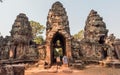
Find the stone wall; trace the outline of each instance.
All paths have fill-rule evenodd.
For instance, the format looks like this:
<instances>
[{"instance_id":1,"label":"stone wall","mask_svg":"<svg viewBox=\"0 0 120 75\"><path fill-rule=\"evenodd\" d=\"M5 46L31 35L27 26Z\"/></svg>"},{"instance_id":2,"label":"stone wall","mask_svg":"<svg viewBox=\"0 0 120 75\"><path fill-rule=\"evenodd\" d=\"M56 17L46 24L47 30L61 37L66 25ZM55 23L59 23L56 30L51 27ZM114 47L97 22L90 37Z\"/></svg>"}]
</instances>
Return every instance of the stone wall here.
<instances>
[{"instance_id":1,"label":"stone wall","mask_svg":"<svg viewBox=\"0 0 120 75\"><path fill-rule=\"evenodd\" d=\"M120 39L115 39L114 43L113 44L115 50L116 56L119 60L120 58Z\"/></svg>"},{"instance_id":2,"label":"stone wall","mask_svg":"<svg viewBox=\"0 0 120 75\"><path fill-rule=\"evenodd\" d=\"M0 75L24 75L25 69L24 65L8 65L4 66L0 66Z\"/></svg>"}]
</instances>

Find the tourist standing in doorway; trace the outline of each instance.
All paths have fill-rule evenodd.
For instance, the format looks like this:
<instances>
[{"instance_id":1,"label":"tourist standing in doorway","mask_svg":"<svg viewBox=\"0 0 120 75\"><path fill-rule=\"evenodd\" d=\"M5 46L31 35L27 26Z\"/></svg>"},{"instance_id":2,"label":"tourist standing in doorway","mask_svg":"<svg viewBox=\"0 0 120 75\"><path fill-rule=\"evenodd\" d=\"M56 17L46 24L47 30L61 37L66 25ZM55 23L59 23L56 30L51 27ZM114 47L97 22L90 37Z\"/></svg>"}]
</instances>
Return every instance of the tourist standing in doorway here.
<instances>
[{"instance_id":1,"label":"tourist standing in doorway","mask_svg":"<svg viewBox=\"0 0 120 75\"><path fill-rule=\"evenodd\" d=\"M66 68L68 65L68 59L66 55L64 55L62 59L63 63L63 64Z\"/></svg>"}]
</instances>

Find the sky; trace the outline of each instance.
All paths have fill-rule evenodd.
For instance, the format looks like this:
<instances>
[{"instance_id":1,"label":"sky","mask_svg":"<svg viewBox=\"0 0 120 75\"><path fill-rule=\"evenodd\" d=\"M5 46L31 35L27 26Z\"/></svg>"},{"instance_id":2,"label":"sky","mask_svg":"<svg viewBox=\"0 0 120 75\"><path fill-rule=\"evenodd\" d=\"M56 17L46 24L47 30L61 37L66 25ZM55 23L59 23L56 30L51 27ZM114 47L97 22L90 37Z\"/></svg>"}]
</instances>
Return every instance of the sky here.
<instances>
[{"instance_id":1,"label":"sky","mask_svg":"<svg viewBox=\"0 0 120 75\"><path fill-rule=\"evenodd\" d=\"M100 16L103 17L103 20L106 24L107 29L109 30L109 34L114 33L114 35L118 38L120 38L120 0L3 0L2 4L1 2L0 5L0 29L1 35L6 36L6 35L10 35L10 32L15 19L16 19L16 16L20 13L25 13L26 15L29 19L29 21L32 20L36 21L45 26L46 26L46 23L48 12L54 2L59 1L62 3L67 12L69 22L70 30L71 34L73 35L79 31L83 29L84 29L85 23L85 22L90 11L91 10L93 9L97 11ZM45 37L45 32L44 35Z\"/></svg>"}]
</instances>

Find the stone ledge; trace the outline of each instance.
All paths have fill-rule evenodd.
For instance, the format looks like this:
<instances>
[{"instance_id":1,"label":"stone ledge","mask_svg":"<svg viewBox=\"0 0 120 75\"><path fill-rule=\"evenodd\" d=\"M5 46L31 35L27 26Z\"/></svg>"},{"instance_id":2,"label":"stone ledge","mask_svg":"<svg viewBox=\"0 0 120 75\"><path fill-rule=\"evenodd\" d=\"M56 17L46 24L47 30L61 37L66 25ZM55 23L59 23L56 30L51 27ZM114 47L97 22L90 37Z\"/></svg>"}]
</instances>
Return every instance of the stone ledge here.
<instances>
[{"instance_id":1,"label":"stone ledge","mask_svg":"<svg viewBox=\"0 0 120 75\"><path fill-rule=\"evenodd\" d=\"M0 66L0 75L24 75L24 71L25 69L24 65L6 65L4 66Z\"/></svg>"}]
</instances>

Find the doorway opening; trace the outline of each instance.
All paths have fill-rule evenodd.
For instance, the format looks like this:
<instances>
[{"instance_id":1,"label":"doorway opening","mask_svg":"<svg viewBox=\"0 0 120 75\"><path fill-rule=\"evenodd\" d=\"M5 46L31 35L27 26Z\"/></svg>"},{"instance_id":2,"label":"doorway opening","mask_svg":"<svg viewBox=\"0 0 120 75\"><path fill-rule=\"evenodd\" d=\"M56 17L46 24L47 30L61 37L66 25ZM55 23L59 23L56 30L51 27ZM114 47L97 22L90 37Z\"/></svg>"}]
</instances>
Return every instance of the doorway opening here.
<instances>
[{"instance_id":1,"label":"doorway opening","mask_svg":"<svg viewBox=\"0 0 120 75\"><path fill-rule=\"evenodd\" d=\"M99 41L100 44L104 44L105 42L104 37L105 39L105 36L101 36L99 40Z\"/></svg>"},{"instance_id":2,"label":"doorway opening","mask_svg":"<svg viewBox=\"0 0 120 75\"><path fill-rule=\"evenodd\" d=\"M59 56L59 61L62 62L62 59L65 54L66 56L66 42L64 36L57 32L52 39L51 44L51 51L52 49L51 54L51 60L52 64L56 64L58 59L57 59Z\"/></svg>"}]
</instances>

